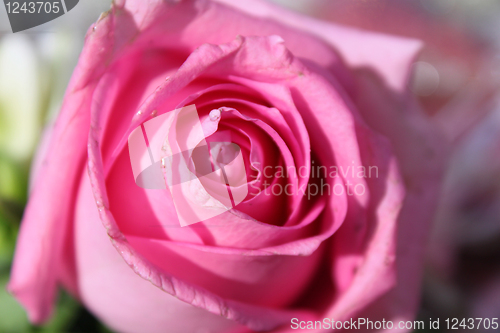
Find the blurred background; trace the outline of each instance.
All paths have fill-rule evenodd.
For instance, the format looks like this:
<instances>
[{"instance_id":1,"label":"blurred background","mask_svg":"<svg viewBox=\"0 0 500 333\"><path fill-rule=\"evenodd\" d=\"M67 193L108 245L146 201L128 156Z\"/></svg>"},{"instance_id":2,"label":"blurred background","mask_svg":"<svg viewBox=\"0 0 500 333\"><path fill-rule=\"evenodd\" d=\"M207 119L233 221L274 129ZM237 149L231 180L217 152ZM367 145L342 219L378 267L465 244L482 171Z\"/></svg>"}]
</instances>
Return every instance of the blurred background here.
<instances>
[{"instance_id":1,"label":"blurred background","mask_svg":"<svg viewBox=\"0 0 500 333\"><path fill-rule=\"evenodd\" d=\"M500 0L272 0L278 4L318 18L364 29L421 39L426 43L421 55L413 65L414 73L410 88L424 110L443 132L453 148L452 156L427 250L427 259L420 318L424 320L442 318L500 318ZM81 0L76 7L60 18L29 30L12 34L4 7L0 9L0 332L108 332L106 328L67 294L61 293L54 318L44 327L30 326L24 311L4 289L8 279L17 233L29 190L29 169L45 127L53 121L59 109L64 92L82 47L86 29L110 6L111 0Z\"/></svg>"}]
</instances>

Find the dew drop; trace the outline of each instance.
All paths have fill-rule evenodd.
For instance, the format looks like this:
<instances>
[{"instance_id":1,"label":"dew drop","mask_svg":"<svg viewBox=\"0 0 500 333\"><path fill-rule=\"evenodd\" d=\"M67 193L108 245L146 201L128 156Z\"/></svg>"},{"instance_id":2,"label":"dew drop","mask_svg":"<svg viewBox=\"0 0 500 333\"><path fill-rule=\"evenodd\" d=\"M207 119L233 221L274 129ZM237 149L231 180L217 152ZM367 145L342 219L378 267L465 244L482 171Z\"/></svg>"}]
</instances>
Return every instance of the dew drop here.
<instances>
[{"instance_id":1,"label":"dew drop","mask_svg":"<svg viewBox=\"0 0 500 333\"><path fill-rule=\"evenodd\" d=\"M151 112L151 117L156 117L158 113L157 110L153 110L152 114Z\"/></svg>"},{"instance_id":2,"label":"dew drop","mask_svg":"<svg viewBox=\"0 0 500 333\"><path fill-rule=\"evenodd\" d=\"M209 115L209 119L212 121L216 121L216 120L220 119L221 115L221 113L220 109L215 109L211 111L210 111Z\"/></svg>"},{"instance_id":3,"label":"dew drop","mask_svg":"<svg viewBox=\"0 0 500 333\"><path fill-rule=\"evenodd\" d=\"M142 111L140 110L136 113L139 115L143 114L142 113Z\"/></svg>"}]
</instances>

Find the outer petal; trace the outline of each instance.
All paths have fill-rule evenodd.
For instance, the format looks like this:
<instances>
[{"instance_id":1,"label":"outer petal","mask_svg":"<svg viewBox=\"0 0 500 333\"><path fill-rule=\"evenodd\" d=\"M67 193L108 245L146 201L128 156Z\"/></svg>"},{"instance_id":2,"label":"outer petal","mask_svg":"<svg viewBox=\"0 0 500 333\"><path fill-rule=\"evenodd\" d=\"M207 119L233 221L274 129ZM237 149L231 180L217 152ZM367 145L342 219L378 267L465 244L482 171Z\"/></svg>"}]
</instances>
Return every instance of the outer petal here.
<instances>
[{"instance_id":1,"label":"outer petal","mask_svg":"<svg viewBox=\"0 0 500 333\"><path fill-rule=\"evenodd\" d=\"M385 88L380 79L365 73L360 73L360 80L359 94L355 100L364 118L370 126L390 139L400 166L407 193L397 221L396 246L396 255L397 283L394 289L377 303L365 310L367 313L404 320L411 320L415 316L418 306L425 248L431 223L439 197L444 171L448 158L448 147L442 135L417 106L400 94L396 94Z\"/></svg>"},{"instance_id":2,"label":"outer petal","mask_svg":"<svg viewBox=\"0 0 500 333\"><path fill-rule=\"evenodd\" d=\"M263 0L245 0L241 1L221 0L215 0L261 18L270 19L303 32L307 32L325 41L337 50L349 66L359 68L366 67L377 73L390 88L401 92L405 90L410 73L410 67L415 55L420 49L422 45L420 41L346 27L298 14ZM320 54L310 53L306 57L319 63L323 61ZM303 51L296 50L294 45L287 45L294 54L301 56ZM303 45L297 46L303 48Z\"/></svg>"},{"instance_id":3,"label":"outer petal","mask_svg":"<svg viewBox=\"0 0 500 333\"><path fill-rule=\"evenodd\" d=\"M89 107L93 85L89 85L85 89L74 91L74 83L70 87L59 119L55 126L50 146L39 170L23 219L16 249L15 257L8 289L27 310L31 321L39 324L50 316L56 289L56 280L59 270L59 262L61 258L61 249L72 209L76 185L74 181L75 175L83 170L84 164L86 141L90 119L89 112L78 112Z\"/></svg>"},{"instance_id":4,"label":"outer petal","mask_svg":"<svg viewBox=\"0 0 500 333\"><path fill-rule=\"evenodd\" d=\"M96 209L91 187L87 175L83 172L75 212L75 252L77 263L77 268L80 276L79 286L84 304L101 318L105 323L118 332L150 332L195 333L207 327L216 332L225 332L238 327L237 323L184 302L158 288L138 275L124 263L123 259L113 246L103 229L98 210Z\"/></svg>"},{"instance_id":5,"label":"outer petal","mask_svg":"<svg viewBox=\"0 0 500 333\"><path fill-rule=\"evenodd\" d=\"M90 124L90 106L92 95L98 80L105 70L107 63L113 52L120 49L124 39L116 38L111 42L111 37L106 32L113 23L104 18L101 26L108 28L95 31L90 30L87 36L86 44L67 90L61 112L51 135L50 144L38 170L28 205L25 211L17 244L15 256L8 289L27 310L30 320L35 323L41 323L49 318L52 311L58 277L61 272L62 250L74 206L75 193L78 185L78 176L84 168L86 153L86 146Z\"/></svg>"}]
</instances>

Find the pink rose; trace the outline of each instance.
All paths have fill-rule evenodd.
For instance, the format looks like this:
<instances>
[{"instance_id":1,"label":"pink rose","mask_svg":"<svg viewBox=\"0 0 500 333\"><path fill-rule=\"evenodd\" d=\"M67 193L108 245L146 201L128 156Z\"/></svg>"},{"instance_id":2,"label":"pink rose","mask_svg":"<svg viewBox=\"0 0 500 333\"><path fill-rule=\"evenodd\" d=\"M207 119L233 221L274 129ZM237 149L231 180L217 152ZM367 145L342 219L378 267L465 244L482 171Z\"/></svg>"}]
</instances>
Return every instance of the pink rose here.
<instances>
[{"instance_id":1,"label":"pink rose","mask_svg":"<svg viewBox=\"0 0 500 333\"><path fill-rule=\"evenodd\" d=\"M58 284L67 289L107 325L120 332L199 332L200 328L216 332L255 330L290 330L294 318L300 321L365 317L374 320L405 320L414 317L418 302L423 247L438 192L444 154L437 135L406 92L410 66L420 47L420 42L345 28L294 14L261 1L239 1L233 4L202 0L164 1L118 1L89 29L82 54L67 91L62 110L38 165L33 171L36 178L21 228L9 289L26 308L32 323L42 323L50 316ZM157 116L194 103L208 141L224 131L240 147L247 173L249 194L240 205L206 221L181 228L169 190L145 190L135 184L126 140L135 128ZM279 166L293 170L286 178L275 173ZM221 116L209 123L212 109Z\"/></svg>"}]
</instances>

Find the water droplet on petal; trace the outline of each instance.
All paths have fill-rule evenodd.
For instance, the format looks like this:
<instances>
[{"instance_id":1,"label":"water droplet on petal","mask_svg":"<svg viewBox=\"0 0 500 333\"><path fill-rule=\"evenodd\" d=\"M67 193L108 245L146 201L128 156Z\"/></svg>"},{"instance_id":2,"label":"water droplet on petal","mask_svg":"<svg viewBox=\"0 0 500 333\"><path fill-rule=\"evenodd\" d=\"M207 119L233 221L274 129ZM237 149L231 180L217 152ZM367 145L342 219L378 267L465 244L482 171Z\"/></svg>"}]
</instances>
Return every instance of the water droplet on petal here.
<instances>
[{"instance_id":1,"label":"water droplet on petal","mask_svg":"<svg viewBox=\"0 0 500 333\"><path fill-rule=\"evenodd\" d=\"M216 120L220 119L221 115L221 113L220 109L215 109L211 111L210 111L209 115L209 119L212 121L216 121Z\"/></svg>"},{"instance_id":2,"label":"water droplet on petal","mask_svg":"<svg viewBox=\"0 0 500 333\"><path fill-rule=\"evenodd\" d=\"M142 113L142 111L140 110L136 113L139 115L143 114Z\"/></svg>"},{"instance_id":3,"label":"water droplet on petal","mask_svg":"<svg viewBox=\"0 0 500 333\"><path fill-rule=\"evenodd\" d=\"M151 117L156 117L158 113L157 110L153 110L152 114L151 112Z\"/></svg>"}]
</instances>

